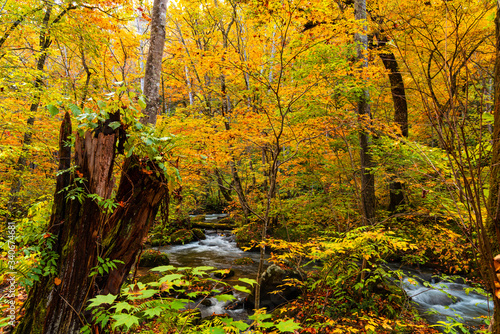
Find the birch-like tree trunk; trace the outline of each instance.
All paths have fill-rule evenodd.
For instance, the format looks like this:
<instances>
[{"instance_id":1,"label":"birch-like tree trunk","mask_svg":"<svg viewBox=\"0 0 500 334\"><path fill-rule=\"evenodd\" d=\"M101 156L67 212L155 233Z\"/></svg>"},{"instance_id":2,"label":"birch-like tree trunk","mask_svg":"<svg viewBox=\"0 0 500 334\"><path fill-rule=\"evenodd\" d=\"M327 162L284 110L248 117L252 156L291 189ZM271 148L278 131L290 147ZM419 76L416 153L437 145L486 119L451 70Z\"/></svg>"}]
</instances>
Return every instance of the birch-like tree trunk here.
<instances>
[{"instance_id":1,"label":"birch-like tree trunk","mask_svg":"<svg viewBox=\"0 0 500 334\"><path fill-rule=\"evenodd\" d=\"M361 177L361 208L363 220L367 223L373 222L375 215L375 207L376 203L375 192L375 183L372 169L374 165L372 158L369 152L370 144L370 137L367 131L363 129L367 127L371 118L371 113L369 100L370 98L368 89L364 86L360 91L357 110L360 120L363 124L361 126L361 130L359 134L360 145ZM366 0L356 0L354 4L355 6L355 20L362 24L363 31L355 34L355 40L358 44L357 49L357 59L362 62L362 69L368 67L368 58L367 56L368 42L366 22Z\"/></svg>"}]
</instances>

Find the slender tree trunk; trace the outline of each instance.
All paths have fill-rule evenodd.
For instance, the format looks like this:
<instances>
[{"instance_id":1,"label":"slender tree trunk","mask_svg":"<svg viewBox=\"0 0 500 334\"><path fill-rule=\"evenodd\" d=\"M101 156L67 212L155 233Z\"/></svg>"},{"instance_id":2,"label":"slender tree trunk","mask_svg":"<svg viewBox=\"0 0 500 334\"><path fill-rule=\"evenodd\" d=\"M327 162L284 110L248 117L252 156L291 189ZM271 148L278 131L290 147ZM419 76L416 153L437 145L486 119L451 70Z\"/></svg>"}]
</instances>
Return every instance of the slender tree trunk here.
<instances>
[{"instance_id":1,"label":"slender tree trunk","mask_svg":"<svg viewBox=\"0 0 500 334\"><path fill-rule=\"evenodd\" d=\"M59 22L65 16L67 12L76 8L76 6L72 4L69 5L56 16L51 23L53 7L53 2L47 2L45 14L42 23L42 29L39 36L39 45L40 51L36 66L37 72L34 83L34 95L33 100L30 106L30 113L27 122L27 128L24 134L21 154L16 165L16 174L12 182L10 192L8 204L8 211L11 216L15 211L19 201L19 193L22 187L22 174L28 165L27 155L32 141L32 133L35 122L35 115L39 108L43 86L43 74L45 65L48 55L48 49L52 43L52 39L50 30L51 26ZM5 34L2 43L3 43L9 34Z\"/></svg>"},{"instance_id":2,"label":"slender tree trunk","mask_svg":"<svg viewBox=\"0 0 500 334\"><path fill-rule=\"evenodd\" d=\"M488 235L491 241L491 249L492 257L500 253L500 3L497 1L497 9L495 21L496 25L496 58L494 72L494 124L492 140L493 147L492 152L490 181L488 220ZM494 295L493 299L495 308L491 326L490 327L491 333L500 334L500 299ZM495 273L493 266L485 259L484 270L490 273L488 276L492 278L490 284L493 290L495 290L494 282L500 282Z\"/></svg>"},{"instance_id":3,"label":"slender tree trunk","mask_svg":"<svg viewBox=\"0 0 500 334\"><path fill-rule=\"evenodd\" d=\"M500 58L500 27L499 16L500 14L497 10L496 26L497 42L496 46L497 58L494 70L494 124L492 140L492 152L490 181L489 202L490 213L489 230L492 240L496 239L500 240ZM494 244L493 251L496 253L500 253L500 245Z\"/></svg>"},{"instance_id":4,"label":"slender tree trunk","mask_svg":"<svg viewBox=\"0 0 500 334\"><path fill-rule=\"evenodd\" d=\"M232 202L231 191L231 189L225 186L224 183L223 177L221 174L220 170L217 168L215 168L214 171L215 177L216 175L217 182L219 189L223 196L225 200L225 201L229 203Z\"/></svg>"},{"instance_id":5,"label":"slender tree trunk","mask_svg":"<svg viewBox=\"0 0 500 334\"><path fill-rule=\"evenodd\" d=\"M399 69L397 61L393 53L391 52L384 52L379 55L386 69L390 71L388 75L389 77L391 87L391 91L394 107L394 121L400 127L401 134L404 138L408 138L408 112L405 89L403 78ZM394 212L403 205L405 204L404 184L402 182L391 180L389 185L390 195L389 211ZM381 46L385 46L387 40L385 38L379 38L379 43Z\"/></svg>"},{"instance_id":6,"label":"slender tree trunk","mask_svg":"<svg viewBox=\"0 0 500 334\"><path fill-rule=\"evenodd\" d=\"M104 123L101 127L93 132L87 132L84 137L76 135L74 161L77 168L73 174L67 172L58 176L52 215L49 225L49 232L56 236L55 249L58 255L57 278L53 276L42 277L32 288L24 305L25 314L14 333L21 334L40 333L55 334L60 333L68 334L79 333L82 326L87 319L85 309L88 299L98 294L117 294L132 266L159 208L160 201L167 194L167 180L161 174L148 173L147 168L154 170L157 166L152 162L134 155L124 161L120 183L113 201L118 206L110 213L106 212L99 201L87 196L72 200L65 196L68 189L78 187L86 194L96 194L103 200L110 200L115 184L113 176L118 138L123 136L123 127L113 130ZM60 147L60 171L69 168L70 152L63 144L71 133L70 115L66 113L61 132ZM98 265L98 257L113 260L118 259L124 262L108 274L89 277L93 267ZM156 52L146 65L160 70L156 64L161 63L161 52ZM157 0L154 6L166 5L166 0ZM158 16L153 16L152 27L158 24ZM154 93L146 99L151 101L158 96ZM119 119L119 112L112 116ZM157 119L150 114L150 119ZM151 78L146 77L146 83Z\"/></svg>"},{"instance_id":7,"label":"slender tree trunk","mask_svg":"<svg viewBox=\"0 0 500 334\"><path fill-rule=\"evenodd\" d=\"M373 171L371 170L374 166L373 160L369 152L370 142L370 137L366 131L361 130L359 134L360 145L361 177L361 198L362 216L365 223L369 223L373 222L375 215L376 198L375 197L375 183ZM355 34L355 41L358 42L358 59L363 63L362 67L368 67L368 59L366 54L368 46L368 39L366 33L366 2L365 0L356 0L354 4L355 6L355 20L362 21L363 27L363 32ZM369 122L371 115L369 100L369 93L367 88L363 88L359 98L357 110L362 122Z\"/></svg>"},{"instance_id":8,"label":"slender tree trunk","mask_svg":"<svg viewBox=\"0 0 500 334\"><path fill-rule=\"evenodd\" d=\"M157 24L151 25L151 36L146 68L144 90L144 94L147 98L147 105L144 111L145 117L140 121L144 123L156 124L156 117L160 104L160 98L159 94L161 77L161 67L163 51L165 42L166 14L168 0L155 0L153 5L152 20Z\"/></svg>"},{"instance_id":9,"label":"slender tree trunk","mask_svg":"<svg viewBox=\"0 0 500 334\"><path fill-rule=\"evenodd\" d=\"M32 140L32 131L35 121L35 115L38 109L40 103L42 86L43 86L42 75L47 57L47 52L51 42L49 27L53 5L54 4L48 2L42 24L42 29L39 38L39 43L40 53L36 64L37 74L34 83L34 98L30 106L30 111L27 123L27 128L24 134L21 154L18 159L15 170L16 170L15 176L11 186L8 204L8 210L11 215L13 215L19 200L19 193L22 187L22 174L28 164L27 156Z\"/></svg>"}]
</instances>

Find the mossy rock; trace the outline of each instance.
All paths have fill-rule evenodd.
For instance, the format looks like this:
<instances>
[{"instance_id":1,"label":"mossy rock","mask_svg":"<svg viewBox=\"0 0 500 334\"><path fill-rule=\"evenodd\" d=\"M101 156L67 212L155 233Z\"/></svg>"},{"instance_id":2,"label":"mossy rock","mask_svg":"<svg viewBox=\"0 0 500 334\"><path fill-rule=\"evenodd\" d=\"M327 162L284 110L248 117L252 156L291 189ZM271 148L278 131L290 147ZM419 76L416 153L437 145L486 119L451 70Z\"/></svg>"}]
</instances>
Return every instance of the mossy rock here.
<instances>
[{"instance_id":1,"label":"mossy rock","mask_svg":"<svg viewBox=\"0 0 500 334\"><path fill-rule=\"evenodd\" d=\"M244 258L237 259L232 262L236 265L249 265L254 263L254 260L248 257L242 257Z\"/></svg>"},{"instance_id":2,"label":"mossy rock","mask_svg":"<svg viewBox=\"0 0 500 334\"><path fill-rule=\"evenodd\" d=\"M193 217L190 217L192 223L196 223L205 221L205 216L203 213L202 215L198 215Z\"/></svg>"},{"instance_id":3,"label":"mossy rock","mask_svg":"<svg viewBox=\"0 0 500 334\"><path fill-rule=\"evenodd\" d=\"M139 264L139 266L144 267L154 267L158 266L167 265L169 264L169 259L167 254L152 249L148 249L142 253L141 258Z\"/></svg>"},{"instance_id":4,"label":"mossy rock","mask_svg":"<svg viewBox=\"0 0 500 334\"><path fill-rule=\"evenodd\" d=\"M154 238L156 239L152 239L151 238L150 243L152 247L156 247L163 246L163 239L161 238Z\"/></svg>"},{"instance_id":5,"label":"mossy rock","mask_svg":"<svg viewBox=\"0 0 500 334\"><path fill-rule=\"evenodd\" d=\"M235 224L234 220L230 217L224 217L222 218L217 220L216 223L218 224L222 224L231 225L231 226Z\"/></svg>"},{"instance_id":6,"label":"mossy rock","mask_svg":"<svg viewBox=\"0 0 500 334\"><path fill-rule=\"evenodd\" d=\"M201 222L193 223L193 227L204 229L223 230L230 230L234 229L235 225L226 223L221 223L217 222Z\"/></svg>"},{"instance_id":7,"label":"mossy rock","mask_svg":"<svg viewBox=\"0 0 500 334\"><path fill-rule=\"evenodd\" d=\"M194 235L190 230L186 229L180 229L170 235L170 242L173 244L185 244L193 241L194 239Z\"/></svg>"},{"instance_id":8,"label":"mossy rock","mask_svg":"<svg viewBox=\"0 0 500 334\"><path fill-rule=\"evenodd\" d=\"M195 238L199 240L205 240L206 238L205 234L203 230L199 228L194 228L191 230Z\"/></svg>"},{"instance_id":9,"label":"mossy rock","mask_svg":"<svg viewBox=\"0 0 500 334\"><path fill-rule=\"evenodd\" d=\"M170 236L155 236L155 238L150 239L150 241L149 242L152 247L161 247L170 244Z\"/></svg>"}]
</instances>

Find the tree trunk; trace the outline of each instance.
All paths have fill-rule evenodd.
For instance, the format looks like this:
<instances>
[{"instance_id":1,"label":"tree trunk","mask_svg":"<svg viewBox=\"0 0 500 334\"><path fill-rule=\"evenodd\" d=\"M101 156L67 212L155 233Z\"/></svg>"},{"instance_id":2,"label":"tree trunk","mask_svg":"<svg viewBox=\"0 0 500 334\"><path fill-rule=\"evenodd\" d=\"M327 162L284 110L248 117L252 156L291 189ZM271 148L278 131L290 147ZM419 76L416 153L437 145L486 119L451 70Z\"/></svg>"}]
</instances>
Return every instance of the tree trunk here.
<instances>
[{"instance_id":1,"label":"tree trunk","mask_svg":"<svg viewBox=\"0 0 500 334\"><path fill-rule=\"evenodd\" d=\"M404 138L408 138L408 111L404 83L403 78L400 71L399 72L398 64L394 55L392 52L384 52L379 55L386 69L390 71L388 75L391 87L391 91L394 107L394 121L400 127L401 134ZM394 212L403 205L405 204L404 184L402 182L391 180L389 187L390 202L389 205L389 211ZM385 46L388 38L379 36L378 41L381 47Z\"/></svg>"},{"instance_id":2,"label":"tree trunk","mask_svg":"<svg viewBox=\"0 0 500 334\"><path fill-rule=\"evenodd\" d=\"M231 203L233 199L232 200L231 193L231 189L224 185L224 181L220 171L218 168L215 168L214 171L219 189L222 194L224 198L227 203Z\"/></svg>"},{"instance_id":3,"label":"tree trunk","mask_svg":"<svg viewBox=\"0 0 500 334\"><path fill-rule=\"evenodd\" d=\"M499 194L500 190L500 3L497 1L497 9L495 21L496 25L496 58L494 72L494 126L492 140L492 152L489 196L488 203L488 235L491 242L491 251L493 256L500 254L500 198ZM491 333L500 334L500 299L493 295L494 306L495 305L491 328ZM490 286L495 291L494 282L499 281L497 276L491 263L484 263L485 272L489 270ZM485 262L489 262L486 258Z\"/></svg>"},{"instance_id":4,"label":"tree trunk","mask_svg":"<svg viewBox=\"0 0 500 334\"><path fill-rule=\"evenodd\" d=\"M32 288L24 305L26 311L24 316L14 332L19 334L38 333L54 334L59 333L79 333L87 315L85 309L88 299L98 294L117 294L130 269L133 264L159 208L160 201L167 192L167 181L163 173L151 173L146 169L155 170L156 166L146 158L133 155L125 160L115 198L111 199L115 183L113 171L117 149L117 137L123 137L123 126L113 130L106 122L92 132L87 132L84 137L76 135L74 161L77 168L72 174L68 171L58 176L52 215L48 229L56 238L54 249L58 254L57 281L55 276L44 276ZM70 115L66 113L61 132L60 145L60 170L66 170L69 166L71 152L64 145L71 133ZM89 276L98 263L98 257L113 260L118 259L124 262L108 274ZM67 198L68 191L80 188L81 192L80 200ZM107 200L115 203L116 207L109 214L101 205ZM152 59L153 64L146 64L154 67L162 53L157 53ZM165 5L167 0L157 0L155 6ZM152 26L158 25L158 16L153 16ZM151 102L155 97L153 92L153 97L145 96ZM111 117L119 119L118 111ZM87 196L91 194L98 195L98 199Z\"/></svg>"},{"instance_id":5,"label":"tree trunk","mask_svg":"<svg viewBox=\"0 0 500 334\"><path fill-rule=\"evenodd\" d=\"M39 40L40 54L37 60L36 68L38 73L34 81L34 99L30 106L30 113L27 122L27 128L24 134L21 154L18 159L15 169L16 173L11 185L10 194L8 204L8 211L10 215L13 215L19 200L19 193L22 187L22 174L27 166L27 160L28 148L31 144L32 140L32 130L35 120L35 114L37 111L40 103L41 91L43 83L41 75L42 75L47 57L47 52L51 42L49 28L49 24L52 12L53 4L48 2L42 24L42 29L40 33Z\"/></svg>"},{"instance_id":6,"label":"tree trunk","mask_svg":"<svg viewBox=\"0 0 500 334\"><path fill-rule=\"evenodd\" d=\"M500 58L500 26L499 17L500 13L497 11L496 25L497 41L496 47L497 57L494 70L494 125L492 139L492 150L491 169L490 180L489 203L490 213L489 230L492 240L500 240L500 198L499 194L500 190ZM500 245L494 244L492 248L494 253L497 254L500 252Z\"/></svg>"},{"instance_id":7,"label":"tree trunk","mask_svg":"<svg viewBox=\"0 0 500 334\"><path fill-rule=\"evenodd\" d=\"M375 217L375 207L376 203L375 192L375 183L373 171L371 170L374 166L372 158L369 152L370 140L368 133L362 129L359 134L360 146L361 176L361 198L362 216L365 223L372 223ZM369 100L369 93L367 88L362 88L358 103L357 111L362 122L371 120L371 114ZM368 66L368 59L366 55L368 44L368 39L366 33L366 23L362 22L363 26L363 32L355 34L355 41L358 42L358 59L362 61L363 68ZM366 21L366 0L356 0L354 4L355 6L355 18L357 21Z\"/></svg>"},{"instance_id":8,"label":"tree trunk","mask_svg":"<svg viewBox=\"0 0 500 334\"><path fill-rule=\"evenodd\" d=\"M159 91L160 87L162 57L165 41L166 12L168 0L155 0L153 5L152 16L152 20L151 31L150 44L146 66L144 89L144 94L147 100L147 105L144 111L144 118L140 120L144 123L156 124L156 116L159 109L160 101Z\"/></svg>"},{"instance_id":9,"label":"tree trunk","mask_svg":"<svg viewBox=\"0 0 500 334\"><path fill-rule=\"evenodd\" d=\"M53 2L47 2L45 14L42 23L42 29L39 36L39 43L40 53L36 63L37 74L34 81L34 98L30 106L30 111L27 123L27 129L23 136L22 151L15 168L16 174L12 182L9 196L8 207L8 211L10 215L16 215L16 208L19 203L19 193L22 187L22 174L28 165L27 155L29 147L32 142L32 132L35 122L35 115L39 108L43 86L43 74L45 65L48 55L48 49L52 43L52 39L50 30L51 26L59 22L67 12L76 8L76 6L71 4L58 14L51 23L50 21L52 16ZM3 38L2 44L8 36L6 33ZM38 11L39 9L34 10Z\"/></svg>"}]
</instances>

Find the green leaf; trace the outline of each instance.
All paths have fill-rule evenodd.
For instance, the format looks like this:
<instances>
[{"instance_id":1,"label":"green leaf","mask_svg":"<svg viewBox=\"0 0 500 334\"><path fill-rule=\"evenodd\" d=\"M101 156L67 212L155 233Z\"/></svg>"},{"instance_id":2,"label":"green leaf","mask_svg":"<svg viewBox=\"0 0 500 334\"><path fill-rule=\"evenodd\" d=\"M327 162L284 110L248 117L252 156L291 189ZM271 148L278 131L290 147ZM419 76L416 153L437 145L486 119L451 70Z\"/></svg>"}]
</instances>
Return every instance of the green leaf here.
<instances>
[{"instance_id":1,"label":"green leaf","mask_svg":"<svg viewBox=\"0 0 500 334\"><path fill-rule=\"evenodd\" d=\"M161 283L163 283L167 281L172 282L176 280L178 280L184 276L180 274L170 274L162 277L159 281Z\"/></svg>"},{"instance_id":2,"label":"green leaf","mask_svg":"<svg viewBox=\"0 0 500 334\"><path fill-rule=\"evenodd\" d=\"M217 327L212 327L214 328L209 328L207 333L216 334L226 334L225 330L221 328Z\"/></svg>"},{"instance_id":3,"label":"green leaf","mask_svg":"<svg viewBox=\"0 0 500 334\"><path fill-rule=\"evenodd\" d=\"M182 179L178 169L176 167L175 169L175 173L179 181L182 182Z\"/></svg>"},{"instance_id":4,"label":"green leaf","mask_svg":"<svg viewBox=\"0 0 500 334\"><path fill-rule=\"evenodd\" d=\"M296 330L301 328L301 327L297 322L296 324L293 320L289 319L290 320L279 322L280 323L276 324L276 328L282 332L293 332Z\"/></svg>"},{"instance_id":5,"label":"green leaf","mask_svg":"<svg viewBox=\"0 0 500 334\"><path fill-rule=\"evenodd\" d=\"M245 278L239 278L239 281L246 283L250 285L258 284L257 283L257 281L255 279Z\"/></svg>"},{"instance_id":6,"label":"green leaf","mask_svg":"<svg viewBox=\"0 0 500 334\"><path fill-rule=\"evenodd\" d=\"M233 286L234 289L245 293L251 293L251 291L246 287L238 285Z\"/></svg>"},{"instance_id":7,"label":"green leaf","mask_svg":"<svg viewBox=\"0 0 500 334\"><path fill-rule=\"evenodd\" d=\"M171 265L167 265L169 266L161 266L155 267L151 269L150 270L150 271L163 272L168 271L175 270L175 267Z\"/></svg>"},{"instance_id":8,"label":"green leaf","mask_svg":"<svg viewBox=\"0 0 500 334\"><path fill-rule=\"evenodd\" d=\"M173 300L169 305L170 308L174 310L179 310L183 309L188 301L184 300Z\"/></svg>"},{"instance_id":9,"label":"green leaf","mask_svg":"<svg viewBox=\"0 0 500 334\"><path fill-rule=\"evenodd\" d=\"M75 117L80 115L82 112L80 108L76 105L74 104L70 104L69 107Z\"/></svg>"},{"instance_id":10,"label":"green leaf","mask_svg":"<svg viewBox=\"0 0 500 334\"><path fill-rule=\"evenodd\" d=\"M265 314L255 314L247 317L251 320L259 321L263 321L263 320L272 318L272 316L271 314L267 314L263 313Z\"/></svg>"},{"instance_id":11,"label":"green leaf","mask_svg":"<svg viewBox=\"0 0 500 334\"><path fill-rule=\"evenodd\" d=\"M138 100L138 102L139 106L143 109L145 109L147 104L145 100L145 97L144 96L140 96Z\"/></svg>"},{"instance_id":12,"label":"green leaf","mask_svg":"<svg viewBox=\"0 0 500 334\"><path fill-rule=\"evenodd\" d=\"M121 123L119 121L115 121L110 123L109 124L108 126L112 128L114 130L115 130L121 126Z\"/></svg>"},{"instance_id":13,"label":"green leaf","mask_svg":"<svg viewBox=\"0 0 500 334\"><path fill-rule=\"evenodd\" d=\"M146 289L148 290L141 290L139 295L135 296L130 296L129 299L133 300L142 299L146 299L151 297L155 295L158 291L159 290L150 289Z\"/></svg>"},{"instance_id":14,"label":"green leaf","mask_svg":"<svg viewBox=\"0 0 500 334\"><path fill-rule=\"evenodd\" d=\"M221 294L223 295L219 295L213 296L220 302L231 301L236 299L233 295Z\"/></svg>"},{"instance_id":15,"label":"green leaf","mask_svg":"<svg viewBox=\"0 0 500 334\"><path fill-rule=\"evenodd\" d=\"M132 146L128 151L126 156L127 158L131 156L134 150L134 146Z\"/></svg>"},{"instance_id":16,"label":"green leaf","mask_svg":"<svg viewBox=\"0 0 500 334\"><path fill-rule=\"evenodd\" d=\"M247 330L250 326L242 321L234 321L229 325L231 325L237 328L238 330L243 331Z\"/></svg>"},{"instance_id":17,"label":"green leaf","mask_svg":"<svg viewBox=\"0 0 500 334\"><path fill-rule=\"evenodd\" d=\"M215 269L214 267L208 266L201 266L193 268L192 273L192 274L197 275L202 275L206 274L206 271Z\"/></svg>"},{"instance_id":18,"label":"green leaf","mask_svg":"<svg viewBox=\"0 0 500 334\"><path fill-rule=\"evenodd\" d=\"M105 109L106 105L107 104L103 101L97 101L97 103L99 107L101 110Z\"/></svg>"},{"instance_id":19,"label":"green leaf","mask_svg":"<svg viewBox=\"0 0 500 334\"><path fill-rule=\"evenodd\" d=\"M158 316L162 313L163 309L163 307L157 306L151 309L147 309L144 313L146 317L151 318Z\"/></svg>"},{"instance_id":20,"label":"green leaf","mask_svg":"<svg viewBox=\"0 0 500 334\"><path fill-rule=\"evenodd\" d=\"M112 326L113 330L117 327L124 325L128 329L134 325L138 325L139 323L139 318L133 315L126 314L122 313L123 314L116 314L111 317L116 321Z\"/></svg>"},{"instance_id":21,"label":"green leaf","mask_svg":"<svg viewBox=\"0 0 500 334\"><path fill-rule=\"evenodd\" d=\"M97 323L101 323L109 318L108 314L104 313L101 313L97 318L95 321Z\"/></svg>"},{"instance_id":22,"label":"green leaf","mask_svg":"<svg viewBox=\"0 0 500 334\"><path fill-rule=\"evenodd\" d=\"M104 304L112 304L115 300L117 297L116 295L108 294L106 295L98 295L94 298L90 299L91 303L87 308L88 309Z\"/></svg>"},{"instance_id":23,"label":"green leaf","mask_svg":"<svg viewBox=\"0 0 500 334\"><path fill-rule=\"evenodd\" d=\"M54 116L58 114L59 113L59 109L56 106L52 105L47 105L47 108L51 116Z\"/></svg>"},{"instance_id":24,"label":"green leaf","mask_svg":"<svg viewBox=\"0 0 500 334\"><path fill-rule=\"evenodd\" d=\"M120 302L111 308L114 308L116 313L120 313L124 310L129 311L134 308L134 307L126 302Z\"/></svg>"}]
</instances>

